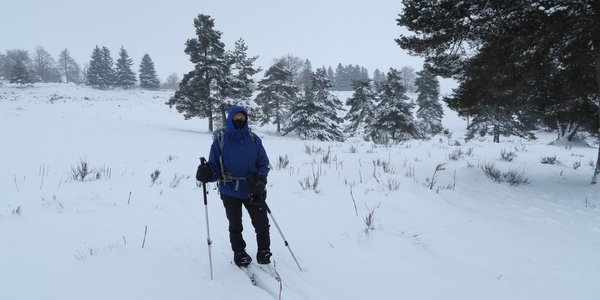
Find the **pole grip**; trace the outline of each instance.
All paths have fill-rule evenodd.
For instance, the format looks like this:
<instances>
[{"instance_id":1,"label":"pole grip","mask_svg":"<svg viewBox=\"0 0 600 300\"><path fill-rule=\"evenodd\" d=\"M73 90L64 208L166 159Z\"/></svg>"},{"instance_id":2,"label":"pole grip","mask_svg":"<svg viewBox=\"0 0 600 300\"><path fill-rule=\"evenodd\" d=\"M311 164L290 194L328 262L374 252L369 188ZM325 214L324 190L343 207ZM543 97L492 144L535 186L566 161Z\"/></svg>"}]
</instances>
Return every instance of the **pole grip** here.
<instances>
[{"instance_id":1,"label":"pole grip","mask_svg":"<svg viewBox=\"0 0 600 300\"><path fill-rule=\"evenodd\" d=\"M207 203L207 194L206 183L204 182L202 183L203 191L204 204L206 207ZM206 159L204 157L200 157L201 165L206 165L207 163Z\"/></svg>"}]
</instances>

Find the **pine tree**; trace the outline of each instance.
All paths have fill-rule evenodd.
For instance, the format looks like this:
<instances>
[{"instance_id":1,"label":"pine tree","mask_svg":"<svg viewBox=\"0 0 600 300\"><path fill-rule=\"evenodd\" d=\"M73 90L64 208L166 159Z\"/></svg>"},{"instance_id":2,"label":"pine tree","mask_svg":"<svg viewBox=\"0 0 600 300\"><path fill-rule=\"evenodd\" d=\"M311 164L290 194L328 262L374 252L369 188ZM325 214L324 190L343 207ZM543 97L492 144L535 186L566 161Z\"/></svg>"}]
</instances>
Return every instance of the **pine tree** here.
<instances>
[{"instance_id":1,"label":"pine tree","mask_svg":"<svg viewBox=\"0 0 600 300\"><path fill-rule=\"evenodd\" d=\"M17 83L23 85L34 82L32 73L29 67L31 60L28 51L19 49L13 50L8 50L6 56L6 64L5 66L8 73L7 76L10 83Z\"/></svg>"},{"instance_id":2,"label":"pine tree","mask_svg":"<svg viewBox=\"0 0 600 300\"><path fill-rule=\"evenodd\" d=\"M292 131L296 133L301 139L317 139L323 141L343 141L343 134L338 125L343 121L337 115L338 111L342 110L342 104L340 100L330 92L331 85L324 68L318 68L313 75L310 88L305 88L305 92L304 99L296 102L291 112L289 124L285 130L286 134Z\"/></svg>"},{"instance_id":3,"label":"pine tree","mask_svg":"<svg viewBox=\"0 0 600 300\"><path fill-rule=\"evenodd\" d=\"M247 55L248 48L244 40L240 38L235 43L234 51L228 53L229 58L226 60L228 65L226 69L229 70L228 75L229 80L225 82L229 91L227 95L226 109L235 104L244 106L248 111L248 113L254 116L257 112L255 108L251 106L251 98L255 84L253 78L254 75L261 71L260 67L255 69L254 64L258 57L259 56L249 57Z\"/></svg>"},{"instance_id":4,"label":"pine tree","mask_svg":"<svg viewBox=\"0 0 600 300\"><path fill-rule=\"evenodd\" d=\"M453 97L447 97L448 107L461 107L463 115L470 112L473 116L488 115L496 109L503 114L495 119L515 128L522 124L525 130L536 129L537 118L561 131L562 124L575 123L599 134L600 95L600 1L485 1L481 0L465 1L449 1L443 5L433 6L423 1L405 0L403 12L397 22L413 33L400 36L396 41L403 48L424 58L432 64L434 73L441 76L458 78L460 85ZM600 148L592 183L596 183L600 170ZM482 94L490 98L470 98ZM520 119L519 123L507 122ZM479 79L474 73L485 77Z\"/></svg>"},{"instance_id":5,"label":"pine tree","mask_svg":"<svg viewBox=\"0 0 600 300\"><path fill-rule=\"evenodd\" d=\"M166 104L171 107L175 106L177 111L184 114L185 119L189 119L193 117L208 118L209 122L209 130L213 132L213 120L216 106L218 107L216 99L211 93L211 82L216 81L222 81L225 73L223 69L225 56L224 44L221 41L221 32L214 29L214 19L207 15L200 14L194 21L196 29L196 38L187 39L185 53L190 56L190 61L195 65L193 70L185 74L175 94Z\"/></svg>"},{"instance_id":6,"label":"pine tree","mask_svg":"<svg viewBox=\"0 0 600 300\"><path fill-rule=\"evenodd\" d=\"M154 64L150 56L146 53L142 58L139 69L139 75L140 87L146 89L158 89L160 86L160 82L157 77L156 70L155 72Z\"/></svg>"},{"instance_id":7,"label":"pine tree","mask_svg":"<svg viewBox=\"0 0 600 300\"><path fill-rule=\"evenodd\" d=\"M135 85L136 81L136 74L132 71L131 67L133 64L133 60L129 56L126 50L121 46L119 54L119 58L116 64L115 74L116 80L115 85L122 87L126 89Z\"/></svg>"},{"instance_id":8,"label":"pine tree","mask_svg":"<svg viewBox=\"0 0 600 300\"><path fill-rule=\"evenodd\" d=\"M302 68L300 76L301 80L300 81L300 88L303 89L306 87L310 87L311 81L311 77L313 72L311 62L307 59L306 59Z\"/></svg>"},{"instance_id":9,"label":"pine tree","mask_svg":"<svg viewBox=\"0 0 600 300\"><path fill-rule=\"evenodd\" d=\"M374 117L367 128L367 136L377 143L387 143L407 140L413 138L419 138L422 136L413 118L411 111L414 105L409 102L400 74L397 70L391 68L387 74L385 82L378 94L379 101L374 111Z\"/></svg>"},{"instance_id":10,"label":"pine tree","mask_svg":"<svg viewBox=\"0 0 600 300\"><path fill-rule=\"evenodd\" d=\"M106 84L106 80L104 80L103 69L103 59L102 52L98 46L96 46L93 51L91 57L89 64L86 74L87 85L89 85L98 88L107 88Z\"/></svg>"},{"instance_id":11,"label":"pine tree","mask_svg":"<svg viewBox=\"0 0 600 300\"><path fill-rule=\"evenodd\" d=\"M416 102L418 108L416 116L422 120L421 128L423 132L432 135L440 133L443 129L442 125L443 109L439 101L439 83L435 75L430 70L431 66L429 64L425 64L420 72L416 72L417 76L415 80L415 85L417 89L418 96Z\"/></svg>"},{"instance_id":12,"label":"pine tree","mask_svg":"<svg viewBox=\"0 0 600 300\"><path fill-rule=\"evenodd\" d=\"M23 85L27 83L32 83L33 81L31 78L30 73L26 66L24 61L20 60L15 62L9 75L9 82L12 83L17 83L21 85Z\"/></svg>"},{"instance_id":13,"label":"pine tree","mask_svg":"<svg viewBox=\"0 0 600 300\"><path fill-rule=\"evenodd\" d=\"M8 73L7 68L7 60L5 55L1 53L0 54L0 79L6 77Z\"/></svg>"},{"instance_id":14,"label":"pine tree","mask_svg":"<svg viewBox=\"0 0 600 300\"><path fill-rule=\"evenodd\" d=\"M385 82L386 78L385 79L385 74L378 69L376 69L373 74L373 81L374 89L376 90L380 90L382 86Z\"/></svg>"},{"instance_id":15,"label":"pine tree","mask_svg":"<svg viewBox=\"0 0 600 300\"><path fill-rule=\"evenodd\" d=\"M335 74L332 67L330 65L327 70L327 77L334 86L336 81ZM311 75L312 77L312 73L311 71Z\"/></svg>"},{"instance_id":16,"label":"pine tree","mask_svg":"<svg viewBox=\"0 0 600 300\"><path fill-rule=\"evenodd\" d=\"M344 119L350 123L348 125L344 131L352 135L359 134L364 134L364 126L369 123L373 116L373 112L376 99L375 91L374 93L370 80L358 80L353 82L353 86L354 92L352 96L346 100L346 105L350 107L350 108Z\"/></svg>"},{"instance_id":17,"label":"pine tree","mask_svg":"<svg viewBox=\"0 0 600 300\"><path fill-rule=\"evenodd\" d=\"M345 67L340 63L338 63L338 64L335 71L335 77L334 75L335 80L333 84L334 89L338 91L345 91L350 89L351 85L351 83L348 72L347 73L347 68Z\"/></svg>"},{"instance_id":18,"label":"pine tree","mask_svg":"<svg viewBox=\"0 0 600 300\"><path fill-rule=\"evenodd\" d=\"M116 81L116 74L113 68L114 63L109 49L104 46L101 50L101 76L104 86L108 88L115 85Z\"/></svg>"},{"instance_id":19,"label":"pine tree","mask_svg":"<svg viewBox=\"0 0 600 300\"><path fill-rule=\"evenodd\" d=\"M277 132L281 133L281 127L285 122L285 118L288 114L291 106L298 97L298 92L299 88L293 83L293 73L286 67L284 63L280 61L271 66L265 73L265 77L258 82L258 89L259 93L256 97L255 101L262 112L257 116L262 125L271 122L277 125Z\"/></svg>"}]
</instances>

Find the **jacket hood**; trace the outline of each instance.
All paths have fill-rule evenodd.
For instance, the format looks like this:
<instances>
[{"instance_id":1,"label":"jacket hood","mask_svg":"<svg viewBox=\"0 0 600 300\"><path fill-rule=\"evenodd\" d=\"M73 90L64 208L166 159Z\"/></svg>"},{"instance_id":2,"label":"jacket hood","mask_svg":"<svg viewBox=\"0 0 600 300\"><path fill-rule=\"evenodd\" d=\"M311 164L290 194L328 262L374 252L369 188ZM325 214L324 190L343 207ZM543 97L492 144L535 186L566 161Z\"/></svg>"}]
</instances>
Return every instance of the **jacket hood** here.
<instances>
[{"instance_id":1,"label":"jacket hood","mask_svg":"<svg viewBox=\"0 0 600 300\"><path fill-rule=\"evenodd\" d=\"M228 112L226 123L226 131L229 132L235 132L238 130L234 127L233 122L233 116L238 113L240 112L244 114L246 118L246 123L245 121L244 127L241 128L240 131L248 131L248 117L246 109L240 106L234 105L235 106L231 106Z\"/></svg>"}]
</instances>

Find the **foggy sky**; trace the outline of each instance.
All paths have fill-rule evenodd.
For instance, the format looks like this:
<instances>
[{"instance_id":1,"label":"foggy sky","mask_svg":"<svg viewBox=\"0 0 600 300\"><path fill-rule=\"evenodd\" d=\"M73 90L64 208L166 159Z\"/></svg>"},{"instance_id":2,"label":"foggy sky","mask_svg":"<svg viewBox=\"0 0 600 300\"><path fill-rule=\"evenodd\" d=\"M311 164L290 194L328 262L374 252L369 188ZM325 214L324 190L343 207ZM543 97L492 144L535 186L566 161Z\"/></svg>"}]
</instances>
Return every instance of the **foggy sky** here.
<instances>
[{"instance_id":1,"label":"foggy sky","mask_svg":"<svg viewBox=\"0 0 600 300\"><path fill-rule=\"evenodd\" d=\"M386 72L390 67L412 66L417 71L422 68L423 59L410 56L393 41L402 31L395 21L401 10L401 0L346 1L308 0L299 1L281 0L215 0L211 1L197 0L104 0L100 1L70 0L8 0L0 4L0 52L20 47L31 52L39 45L43 47L57 59L59 52L66 48L70 50L71 55L82 67L89 62L92 51L96 45L108 47L115 61L120 47L124 46L133 60L136 72L143 54L148 53L152 58L161 81L174 71L180 79L193 67L184 51L186 39L196 37L192 20L200 14L209 14L215 21L215 28L223 33L222 40L228 49L233 49L235 40L242 38L246 41L249 56L258 56L257 65L265 69L273 63L273 59L289 54L310 60L314 69L323 66L335 68L338 63L365 66L371 74L376 69ZM442 93L449 93L453 83L441 81Z\"/></svg>"}]
</instances>

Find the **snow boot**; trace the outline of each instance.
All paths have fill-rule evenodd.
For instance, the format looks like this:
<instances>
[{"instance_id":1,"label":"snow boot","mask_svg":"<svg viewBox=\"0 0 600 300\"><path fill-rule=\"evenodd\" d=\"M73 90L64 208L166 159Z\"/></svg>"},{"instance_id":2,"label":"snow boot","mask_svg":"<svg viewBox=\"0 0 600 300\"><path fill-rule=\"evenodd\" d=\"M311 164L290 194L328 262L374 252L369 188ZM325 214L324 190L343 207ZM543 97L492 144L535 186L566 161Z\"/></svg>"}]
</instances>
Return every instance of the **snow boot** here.
<instances>
[{"instance_id":1,"label":"snow boot","mask_svg":"<svg viewBox=\"0 0 600 300\"><path fill-rule=\"evenodd\" d=\"M245 250L243 250L234 254L234 261L237 266L241 267L245 267L249 265L252 260L251 256L249 256Z\"/></svg>"},{"instance_id":2,"label":"snow boot","mask_svg":"<svg viewBox=\"0 0 600 300\"><path fill-rule=\"evenodd\" d=\"M273 254L269 251L271 250L259 250L256 255L257 263L262 264L270 264L271 262L270 258L272 255Z\"/></svg>"}]
</instances>

